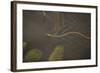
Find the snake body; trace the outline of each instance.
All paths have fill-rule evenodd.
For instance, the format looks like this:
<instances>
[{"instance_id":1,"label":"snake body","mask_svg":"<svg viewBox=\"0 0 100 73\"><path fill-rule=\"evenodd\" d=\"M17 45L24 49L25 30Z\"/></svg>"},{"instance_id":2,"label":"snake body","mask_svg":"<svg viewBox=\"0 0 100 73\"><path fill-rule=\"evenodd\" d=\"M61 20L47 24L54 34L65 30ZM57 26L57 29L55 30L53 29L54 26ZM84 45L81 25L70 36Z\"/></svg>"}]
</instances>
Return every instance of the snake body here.
<instances>
[{"instance_id":1,"label":"snake body","mask_svg":"<svg viewBox=\"0 0 100 73\"><path fill-rule=\"evenodd\" d=\"M84 34L77 32L69 32L59 35L55 34L51 34L47 33L47 36L51 37L60 38L73 34L76 34L81 36L85 38L86 39L90 39L90 37L84 35Z\"/></svg>"}]
</instances>

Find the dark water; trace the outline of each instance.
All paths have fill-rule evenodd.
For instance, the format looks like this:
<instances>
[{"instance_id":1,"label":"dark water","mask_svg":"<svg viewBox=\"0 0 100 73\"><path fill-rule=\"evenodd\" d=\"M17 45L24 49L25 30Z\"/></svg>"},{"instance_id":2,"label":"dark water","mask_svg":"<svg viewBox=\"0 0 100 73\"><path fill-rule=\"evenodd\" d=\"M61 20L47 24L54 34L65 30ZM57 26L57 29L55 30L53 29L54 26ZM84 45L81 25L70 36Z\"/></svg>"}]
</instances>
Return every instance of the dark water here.
<instances>
[{"instance_id":1,"label":"dark water","mask_svg":"<svg viewBox=\"0 0 100 73\"><path fill-rule=\"evenodd\" d=\"M60 45L64 46L64 50L62 59L60 60L73 60L86 59L90 59L91 57L90 53L91 49L91 45L90 44L91 40L89 39L87 39L77 34L72 34L67 36L59 37L61 38L53 37L48 37L47 35L48 33L52 34L63 35L64 33L71 32L77 32L89 37L92 37L90 36L91 34L91 25L90 21L91 22L90 18L91 18L89 13L77 13L61 12L51 12L35 11L27 10L23 10L23 42L25 42L27 43L26 47L23 50L23 62L28 62L24 60L24 58L28 51L30 51L32 49L37 49L41 51L42 53L42 57L38 60L36 61L48 61L48 59L52 52L54 51L55 47ZM31 60L30 62L32 62Z\"/></svg>"}]
</instances>

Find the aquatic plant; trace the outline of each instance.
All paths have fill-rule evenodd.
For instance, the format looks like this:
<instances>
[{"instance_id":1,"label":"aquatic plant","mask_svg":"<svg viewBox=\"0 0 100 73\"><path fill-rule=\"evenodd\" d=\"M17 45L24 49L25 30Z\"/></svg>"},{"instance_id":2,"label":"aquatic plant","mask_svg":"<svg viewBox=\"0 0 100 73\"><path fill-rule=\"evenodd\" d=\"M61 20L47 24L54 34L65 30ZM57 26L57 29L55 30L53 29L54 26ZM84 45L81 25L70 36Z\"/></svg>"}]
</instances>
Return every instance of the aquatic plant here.
<instances>
[{"instance_id":1,"label":"aquatic plant","mask_svg":"<svg viewBox=\"0 0 100 73\"><path fill-rule=\"evenodd\" d=\"M25 62L30 62L39 61L40 60L42 56L42 52L38 49L32 49L28 51L25 56L24 59Z\"/></svg>"},{"instance_id":2,"label":"aquatic plant","mask_svg":"<svg viewBox=\"0 0 100 73\"><path fill-rule=\"evenodd\" d=\"M23 42L23 48L25 48L27 44L27 42Z\"/></svg>"},{"instance_id":3,"label":"aquatic plant","mask_svg":"<svg viewBox=\"0 0 100 73\"><path fill-rule=\"evenodd\" d=\"M64 46L59 45L55 47L53 51L50 55L48 59L50 61L62 60L63 58L64 50Z\"/></svg>"}]
</instances>

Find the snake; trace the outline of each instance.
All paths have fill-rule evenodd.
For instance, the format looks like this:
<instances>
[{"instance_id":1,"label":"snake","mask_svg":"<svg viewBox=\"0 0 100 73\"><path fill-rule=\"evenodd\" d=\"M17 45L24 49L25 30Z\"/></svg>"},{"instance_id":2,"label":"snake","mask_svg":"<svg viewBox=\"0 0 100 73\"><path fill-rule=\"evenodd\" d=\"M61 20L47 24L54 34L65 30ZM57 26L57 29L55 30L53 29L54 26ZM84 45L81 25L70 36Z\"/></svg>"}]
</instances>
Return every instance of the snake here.
<instances>
[{"instance_id":1,"label":"snake","mask_svg":"<svg viewBox=\"0 0 100 73\"><path fill-rule=\"evenodd\" d=\"M86 39L90 39L90 37L84 35L84 34L77 32L67 32L65 33L60 35L56 34L51 34L47 33L46 35L50 37L61 38L72 34L76 34L81 36Z\"/></svg>"}]
</instances>

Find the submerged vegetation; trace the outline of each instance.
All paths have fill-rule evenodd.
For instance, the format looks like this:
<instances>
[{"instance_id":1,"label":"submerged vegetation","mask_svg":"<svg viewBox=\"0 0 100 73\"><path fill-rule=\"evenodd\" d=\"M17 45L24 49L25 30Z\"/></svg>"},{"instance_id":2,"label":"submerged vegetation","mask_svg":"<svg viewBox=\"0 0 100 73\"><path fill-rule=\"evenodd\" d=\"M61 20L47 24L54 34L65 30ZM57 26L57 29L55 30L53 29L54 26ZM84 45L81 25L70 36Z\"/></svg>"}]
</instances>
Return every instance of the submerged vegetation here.
<instances>
[{"instance_id":1,"label":"submerged vegetation","mask_svg":"<svg viewBox=\"0 0 100 73\"><path fill-rule=\"evenodd\" d=\"M59 46L59 45L55 47L53 51L50 55L48 59L49 61L62 60L63 59L64 47L63 46Z\"/></svg>"},{"instance_id":2,"label":"submerged vegetation","mask_svg":"<svg viewBox=\"0 0 100 73\"><path fill-rule=\"evenodd\" d=\"M32 49L28 51L25 56L24 59L25 63L26 62L39 61L40 60L42 56L42 52L40 50L36 49Z\"/></svg>"},{"instance_id":3,"label":"submerged vegetation","mask_svg":"<svg viewBox=\"0 0 100 73\"><path fill-rule=\"evenodd\" d=\"M40 61L43 56L42 50L41 52L39 49L33 49L29 50L25 55L24 58L24 62L31 62ZM48 58L48 61L52 61L61 60L63 59L64 50L64 46L63 46L57 45L59 46L54 47L52 52L51 53Z\"/></svg>"},{"instance_id":4,"label":"submerged vegetation","mask_svg":"<svg viewBox=\"0 0 100 73\"><path fill-rule=\"evenodd\" d=\"M23 42L23 47L24 49L27 45L27 42Z\"/></svg>"}]
</instances>

